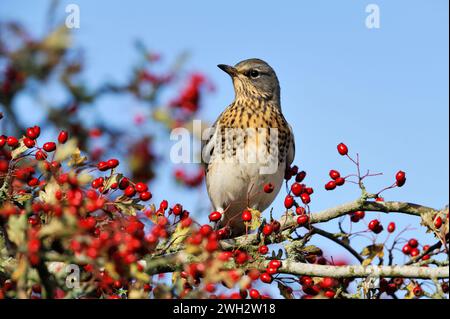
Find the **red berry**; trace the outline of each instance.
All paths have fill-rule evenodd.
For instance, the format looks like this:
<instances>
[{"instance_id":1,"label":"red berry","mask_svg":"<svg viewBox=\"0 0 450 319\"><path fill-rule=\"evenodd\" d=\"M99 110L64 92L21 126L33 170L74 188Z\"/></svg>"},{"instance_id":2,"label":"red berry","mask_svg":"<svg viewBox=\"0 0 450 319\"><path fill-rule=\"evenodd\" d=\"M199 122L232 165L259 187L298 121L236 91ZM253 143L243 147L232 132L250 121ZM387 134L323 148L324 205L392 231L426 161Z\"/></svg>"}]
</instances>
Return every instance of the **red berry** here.
<instances>
[{"instance_id":1,"label":"red berry","mask_svg":"<svg viewBox=\"0 0 450 319\"><path fill-rule=\"evenodd\" d=\"M36 178L30 178L32 179L28 180L27 184L31 187L37 186L39 184L39 180Z\"/></svg>"},{"instance_id":2,"label":"red berry","mask_svg":"<svg viewBox=\"0 0 450 319\"><path fill-rule=\"evenodd\" d=\"M99 178L93 180L91 184L92 188L96 189L102 186L104 182L104 178L103 177L99 177Z\"/></svg>"},{"instance_id":3,"label":"red berry","mask_svg":"<svg viewBox=\"0 0 450 319\"><path fill-rule=\"evenodd\" d=\"M375 232L375 230L379 227L380 223L379 220L375 219L369 222L368 227L371 231Z\"/></svg>"},{"instance_id":4,"label":"red berry","mask_svg":"<svg viewBox=\"0 0 450 319\"><path fill-rule=\"evenodd\" d=\"M336 179L335 182L337 186L341 186L344 185L345 181L345 179L341 177L340 177Z\"/></svg>"},{"instance_id":5,"label":"red berry","mask_svg":"<svg viewBox=\"0 0 450 319\"><path fill-rule=\"evenodd\" d=\"M402 249L402 251L405 255L409 255L410 254L412 249L411 248L408 244L405 244Z\"/></svg>"},{"instance_id":6,"label":"red berry","mask_svg":"<svg viewBox=\"0 0 450 319\"><path fill-rule=\"evenodd\" d=\"M215 222L219 221L222 217L222 214L219 212L215 211L215 212L210 213L209 218L210 221Z\"/></svg>"},{"instance_id":7,"label":"red berry","mask_svg":"<svg viewBox=\"0 0 450 319\"><path fill-rule=\"evenodd\" d=\"M295 179L297 183L301 183L304 179L306 176L306 172L304 171L302 171L297 174Z\"/></svg>"},{"instance_id":8,"label":"red berry","mask_svg":"<svg viewBox=\"0 0 450 319\"><path fill-rule=\"evenodd\" d=\"M311 277L304 275L302 276L301 276L299 281L302 286L312 286L314 283Z\"/></svg>"},{"instance_id":9,"label":"red berry","mask_svg":"<svg viewBox=\"0 0 450 319\"><path fill-rule=\"evenodd\" d=\"M304 210L306 209L300 206L299 206L297 207L296 208L296 213L297 215L301 215L305 214L306 211Z\"/></svg>"},{"instance_id":10,"label":"red berry","mask_svg":"<svg viewBox=\"0 0 450 319\"><path fill-rule=\"evenodd\" d=\"M47 152L53 152L56 148L56 144L53 142L48 142L43 145L43 149Z\"/></svg>"},{"instance_id":11,"label":"red berry","mask_svg":"<svg viewBox=\"0 0 450 319\"><path fill-rule=\"evenodd\" d=\"M292 193L296 196L300 196L303 190L303 186L300 184L296 182L292 184L291 189Z\"/></svg>"},{"instance_id":12,"label":"red berry","mask_svg":"<svg viewBox=\"0 0 450 319\"><path fill-rule=\"evenodd\" d=\"M58 136L58 141L60 144L64 144L68 139L68 135L67 131L62 130L62 132L61 130Z\"/></svg>"},{"instance_id":13,"label":"red berry","mask_svg":"<svg viewBox=\"0 0 450 319\"><path fill-rule=\"evenodd\" d=\"M258 249L259 253L263 255L267 254L269 250L268 246L264 245L260 246Z\"/></svg>"},{"instance_id":14,"label":"red berry","mask_svg":"<svg viewBox=\"0 0 450 319\"><path fill-rule=\"evenodd\" d=\"M403 186L405 184L406 180L406 176L405 172L401 171L398 171L395 177L396 179L396 185L399 187Z\"/></svg>"},{"instance_id":15,"label":"red berry","mask_svg":"<svg viewBox=\"0 0 450 319\"><path fill-rule=\"evenodd\" d=\"M127 188L129 184L129 182L128 178L124 177L123 177L119 183L119 189L123 190Z\"/></svg>"},{"instance_id":16,"label":"red berry","mask_svg":"<svg viewBox=\"0 0 450 319\"><path fill-rule=\"evenodd\" d=\"M271 259L269 263L268 264L268 268L275 268L277 269L281 267L282 263L280 260L274 259L272 261Z\"/></svg>"},{"instance_id":17,"label":"red berry","mask_svg":"<svg viewBox=\"0 0 450 319\"><path fill-rule=\"evenodd\" d=\"M98 170L103 171L105 171L109 169L109 166L107 162L101 161L103 162L99 162L97 165Z\"/></svg>"},{"instance_id":18,"label":"red berry","mask_svg":"<svg viewBox=\"0 0 450 319\"><path fill-rule=\"evenodd\" d=\"M291 195L287 195L285 198L284 203L284 207L285 205L286 209L290 209L294 204L294 199Z\"/></svg>"},{"instance_id":19,"label":"red berry","mask_svg":"<svg viewBox=\"0 0 450 319\"><path fill-rule=\"evenodd\" d=\"M442 218L439 216L437 216L434 221L434 225L437 229L441 228L441 227L443 223Z\"/></svg>"},{"instance_id":20,"label":"red berry","mask_svg":"<svg viewBox=\"0 0 450 319\"><path fill-rule=\"evenodd\" d=\"M275 268L269 267L266 269L266 271L269 275L273 275L277 273L279 271Z\"/></svg>"},{"instance_id":21,"label":"red berry","mask_svg":"<svg viewBox=\"0 0 450 319\"><path fill-rule=\"evenodd\" d=\"M32 139L27 137L26 136L23 140L24 145L28 148L31 148L35 146L35 141Z\"/></svg>"},{"instance_id":22,"label":"red berry","mask_svg":"<svg viewBox=\"0 0 450 319\"><path fill-rule=\"evenodd\" d=\"M412 238L408 241L408 245L412 248L414 248L418 247L418 243L419 244L417 240L418 239Z\"/></svg>"},{"instance_id":23,"label":"red berry","mask_svg":"<svg viewBox=\"0 0 450 319\"><path fill-rule=\"evenodd\" d=\"M13 136L9 136L6 141L8 145L8 146L12 147L16 147L19 143L18 139L17 138Z\"/></svg>"},{"instance_id":24,"label":"red berry","mask_svg":"<svg viewBox=\"0 0 450 319\"><path fill-rule=\"evenodd\" d=\"M266 236L270 236L272 234L273 230L273 226L270 224L265 224L262 230L263 234Z\"/></svg>"},{"instance_id":25,"label":"red berry","mask_svg":"<svg viewBox=\"0 0 450 319\"><path fill-rule=\"evenodd\" d=\"M107 162L108 167L111 169L112 169L118 166L119 165L119 161L117 159L113 158L114 159L109 159Z\"/></svg>"},{"instance_id":26,"label":"red berry","mask_svg":"<svg viewBox=\"0 0 450 319\"><path fill-rule=\"evenodd\" d=\"M309 216L305 214L303 215L298 216L297 221L298 225L303 226L304 226L308 223L309 219Z\"/></svg>"},{"instance_id":27,"label":"red berry","mask_svg":"<svg viewBox=\"0 0 450 319\"><path fill-rule=\"evenodd\" d=\"M172 213L177 216L181 214L183 210L183 208L181 204L175 204L172 209Z\"/></svg>"},{"instance_id":28,"label":"red berry","mask_svg":"<svg viewBox=\"0 0 450 319\"><path fill-rule=\"evenodd\" d=\"M42 150L38 150L35 155L36 160L41 161L46 159L47 158L47 154L43 151Z\"/></svg>"},{"instance_id":29,"label":"red berry","mask_svg":"<svg viewBox=\"0 0 450 319\"><path fill-rule=\"evenodd\" d=\"M327 298L331 299L334 298L335 294L336 293L332 290L326 290L324 294Z\"/></svg>"},{"instance_id":30,"label":"red berry","mask_svg":"<svg viewBox=\"0 0 450 319\"><path fill-rule=\"evenodd\" d=\"M309 204L311 200L310 197L311 196L307 193L302 193L304 194L300 194L302 195L300 196L303 203L305 204Z\"/></svg>"},{"instance_id":31,"label":"red berry","mask_svg":"<svg viewBox=\"0 0 450 319\"><path fill-rule=\"evenodd\" d=\"M348 150L347 146L343 143L340 143L337 147L337 149L340 155L344 156L348 154Z\"/></svg>"},{"instance_id":32,"label":"red berry","mask_svg":"<svg viewBox=\"0 0 450 319\"><path fill-rule=\"evenodd\" d=\"M278 232L280 230L281 226L280 222L276 220L275 220L273 221L272 222L273 230L274 232Z\"/></svg>"},{"instance_id":33,"label":"red berry","mask_svg":"<svg viewBox=\"0 0 450 319\"><path fill-rule=\"evenodd\" d=\"M219 244L218 244L217 240L209 240L206 245L205 248L209 253L210 251L210 253L215 251L219 248Z\"/></svg>"},{"instance_id":34,"label":"red berry","mask_svg":"<svg viewBox=\"0 0 450 319\"><path fill-rule=\"evenodd\" d=\"M267 193L272 193L274 189L274 188L273 184L269 183L268 183L264 185L264 192Z\"/></svg>"},{"instance_id":35,"label":"red berry","mask_svg":"<svg viewBox=\"0 0 450 319\"><path fill-rule=\"evenodd\" d=\"M325 189L331 191L329 190L334 190L336 187L336 182L334 181L330 181L325 185Z\"/></svg>"},{"instance_id":36,"label":"red berry","mask_svg":"<svg viewBox=\"0 0 450 319\"><path fill-rule=\"evenodd\" d=\"M336 284L336 280L334 278L328 277L324 277L319 283L320 286L324 289L328 289L333 288Z\"/></svg>"},{"instance_id":37,"label":"red berry","mask_svg":"<svg viewBox=\"0 0 450 319\"><path fill-rule=\"evenodd\" d=\"M125 196L130 197L134 196L136 193L136 192L135 188L131 185L129 185L124 191Z\"/></svg>"},{"instance_id":38,"label":"red berry","mask_svg":"<svg viewBox=\"0 0 450 319\"><path fill-rule=\"evenodd\" d=\"M41 286L38 284L34 284L32 287L32 289L33 293L40 294L42 291Z\"/></svg>"},{"instance_id":39,"label":"red berry","mask_svg":"<svg viewBox=\"0 0 450 319\"><path fill-rule=\"evenodd\" d=\"M249 292L250 297L253 299L260 299L261 296L260 295L259 291L255 289L250 289Z\"/></svg>"},{"instance_id":40,"label":"red berry","mask_svg":"<svg viewBox=\"0 0 450 319\"><path fill-rule=\"evenodd\" d=\"M376 228L373 232L376 234L378 234L382 232L384 228L383 227L381 224L380 225L379 224L377 228L376 226Z\"/></svg>"},{"instance_id":41,"label":"red berry","mask_svg":"<svg viewBox=\"0 0 450 319\"><path fill-rule=\"evenodd\" d=\"M200 234L204 237L205 237L212 233L213 230L211 226L209 225L202 225L199 230Z\"/></svg>"},{"instance_id":42,"label":"red berry","mask_svg":"<svg viewBox=\"0 0 450 319\"><path fill-rule=\"evenodd\" d=\"M394 232L396 228L396 224L393 222L389 223L389 224L387 228L387 230L389 233L393 233Z\"/></svg>"},{"instance_id":43,"label":"red berry","mask_svg":"<svg viewBox=\"0 0 450 319\"><path fill-rule=\"evenodd\" d=\"M36 138L39 137L41 131L40 127L35 125L33 128L34 132L36 136Z\"/></svg>"},{"instance_id":44,"label":"red berry","mask_svg":"<svg viewBox=\"0 0 450 319\"><path fill-rule=\"evenodd\" d=\"M329 175L333 180L335 180L340 177L340 173L338 171L334 170L330 170Z\"/></svg>"},{"instance_id":45,"label":"red berry","mask_svg":"<svg viewBox=\"0 0 450 319\"><path fill-rule=\"evenodd\" d=\"M417 297L418 297L422 296L423 292L422 288L418 285L414 287L413 290L413 294Z\"/></svg>"},{"instance_id":46,"label":"red berry","mask_svg":"<svg viewBox=\"0 0 450 319\"><path fill-rule=\"evenodd\" d=\"M242 219L244 222L248 222L251 221L252 217L252 215L250 211L246 210L244 211L243 211L242 215Z\"/></svg>"},{"instance_id":47,"label":"red berry","mask_svg":"<svg viewBox=\"0 0 450 319\"><path fill-rule=\"evenodd\" d=\"M220 239L224 239L229 237L231 233L229 232L231 231L229 227L225 227L220 229L217 231L217 237Z\"/></svg>"},{"instance_id":48,"label":"red berry","mask_svg":"<svg viewBox=\"0 0 450 319\"><path fill-rule=\"evenodd\" d=\"M410 253L411 257L415 257L419 255L420 254L420 250L417 248L413 248Z\"/></svg>"},{"instance_id":49,"label":"red berry","mask_svg":"<svg viewBox=\"0 0 450 319\"><path fill-rule=\"evenodd\" d=\"M0 138L0 148L1 148L6 144L7 138L5 135L1 135Z\"/></svg>"},{"instance_id":50,"label":"red berry","mask_svg":"<svg viewBox=\"0 0 450 319\"><path fill-rule=\"evenodd\" d=\"M34 128L32 127L30 127L26 129L26 133L25 133L28 138L33 139L33 140L37 138L39 136L36 133Z\"/></svg>"},{"instance_id":51,"label":"red berry","mask_svg":"<svg viewBox=\"0 0 450 319\"><path fill-rule=\"evenodd\" d=\"M139 198L143 201L147 201L151 199L152 197L152 196L151 192L147 191L140 193Z\"/></svg>"},{"instance_id":52,"label":"red berry","mask_svg":"<svg viewBox=\"0 0 450 319\"><path fill-rule=\"evenodd\" d=\"M365 216L365 212L363 211L357 211L353 213L360 219L363 219Z\"/></svg>"},{"instance_id":53,"label":"red berry","mask_svg":"<svg viewBox=\"0 0 450 319\"><path fill-rule=\"evenodd\" d=\"M260 280L265 283L271 283L273 279L271 275L266 272L260 275Z\"/></svg>"},{"instance_id":54,"label":"red berry","mask_svg":"<svg viewBox=\"0 0 450 319\"><path fill-rule=\"evenodd\" d=\"M295 165L290 168L290 172L292 176L296 175L298 172L298 166Z\"/></svg>"},{"instance_id":55,"label":"red berry","mask_svg":"<svg viewBox=\"0 0 450 319\"><path fill-rule=\"evenodd\" d=\"M141 193L146 191L148 190L148 186L145 183L139 182L135 184L135 188L137 192Z\"/></svg>"}]
</instances>

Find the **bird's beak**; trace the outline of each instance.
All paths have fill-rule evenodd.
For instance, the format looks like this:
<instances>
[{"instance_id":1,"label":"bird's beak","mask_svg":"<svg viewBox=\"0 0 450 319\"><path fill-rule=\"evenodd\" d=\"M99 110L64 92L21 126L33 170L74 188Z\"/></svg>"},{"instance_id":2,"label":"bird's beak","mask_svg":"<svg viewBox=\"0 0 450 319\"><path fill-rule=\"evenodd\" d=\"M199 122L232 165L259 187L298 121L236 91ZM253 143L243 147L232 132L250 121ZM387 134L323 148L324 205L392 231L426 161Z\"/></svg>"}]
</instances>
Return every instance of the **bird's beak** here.
<instances>
[{"instance_id":1,"label":"bird's beak","mask_svg":"<svg viewBox=\"0 0 450 319\"><path fill-rule=\"evenodd\" d=\"M238 73L238 71L234 67L227 65L223 64L219 64L218 67L222 70L228 74L232 77L236 76Z\"/></svg>"}]
</instances>

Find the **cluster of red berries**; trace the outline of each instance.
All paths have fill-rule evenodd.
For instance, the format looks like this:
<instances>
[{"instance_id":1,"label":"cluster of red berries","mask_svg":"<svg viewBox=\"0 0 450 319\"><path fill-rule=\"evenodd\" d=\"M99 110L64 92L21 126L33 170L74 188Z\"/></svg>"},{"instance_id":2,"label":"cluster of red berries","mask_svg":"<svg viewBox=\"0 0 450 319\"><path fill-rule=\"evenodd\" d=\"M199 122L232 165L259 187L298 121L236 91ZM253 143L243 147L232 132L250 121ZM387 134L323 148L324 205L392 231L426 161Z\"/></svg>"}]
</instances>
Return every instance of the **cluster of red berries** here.
<instances>
[{"instance_id":1,"label":"cluster of red berries","mask_svg":"<svg viewBox=\"0 0 450 319\"><path fill-rule=\"evenodd\" d=\"M417 239L413 238L410 238L407 243L403 246L402 251L405 255L408 255L412 257L416 257L420 254L419 243ZM425 245L423 248L423 251L427 251L429 249L429 245ZM430 259L429 255L426 255L421 258L424 260Z\"/></svg>"},{"instance_id":2,"label":"cluster of red berries","mask_svg":"<svg viewBox=\"0 0 450 319\"><path fill-rule=\"evenodd\" d=\"M264 236L266 237L270 236L274 233L278 233L280 231L281 227L281 225L279 221L275 220L271 220L270 223L265 223L263 226L261 231Z\"/></svg>"},{"instance_id":3,"label":"cluster of red berries","mask_svg":"<svg viewBox=\"0 0 450 319\"><path fill-rule=\"evenodd\" d=\"M365 212L363 211L358 211L350 213L350 218L353 223L357 223L358 222L365 217Z\"/></svg>"},{"instance_id":4,"label":"cluster of red berries","mask_svg":"<svg viewBox=\"0 0 450 319\"><path fill-rule=\"evenodd\" d=\"M340 282L333 278L329 277L325 277L321 279L317 279L315 280L309 276L300 276L299 282L305 295L304 294L303 299L308 299L313 298L321 293L327 298L331 299L335 297L336 293L336 288L340 286ZM345 285L348 285L348 281L346 281Z\"/></svg>"},{"instance_id":5,"label":"cluster of red berries","mask_svg":"<svg viewBox=\"0 0 450 319\"><path fill-rule=\"evenodd\" d=\"M267 265L265 272L261 273L260 276L260 280L264 283L270 284L273 280L273 278L272 276L276 274L281 266L282 266L282 262L281 261L276 259L271 259Z\"/></svg>"},{"instance_id":6,"label":"cluster of red berries","mask_svg":"<svg viewBox=\"0 0 450 319\"><path fill-rule=\"evenodd\" d=\"M311 201L311 196L314 192L313 188L306 185L302 183L306 176L306 171L299 171L298 167L294 165L294 166L287 170L285 174L285 178L288 182L295 175L295 182L291 185L290 192L285 198L284 203L286 209L292 208L293 206L298 207L298 203L295 201L294 197L299 197L304 205L308 205Z\"/></svg>"},{"instance_id":7,"label":"cluster of red berries","mask_svg":"<svg viewBox=\"0 0 450 319\"><path fill-rule=\"evenodd\" d=\"M129 265L138 261L144 255L152 251L152 246L147 244L144 238L144 224L137 218L133 216L126 218L109 221L108 224L100 226L102 219L98 220L94 217L91 216L79 219L78 223L80 231L80 241L76 236L71 240L70 247L75 254L83 254L94 260L101 256L106 256L110 259L115 261L118 270L124 268L120 265ZM94 237L88 242L81 240L85 233L89 234Z\"/></svg>"},{"instance_id":8,"label":"cluster of red berries","mask_svg":"<svg viewBox=\"0 0 450 319\"><path fill-rule=\"evenodd\" d=\"M121 177L121 179L117 181L110 184L109 188L113 190L119 189L123 191L123 194L127 197L131 198L138 194L141 201L147 201L151 199L152 195L145 183L141 182L134 183L126 177ZM105 171L110 170L115 168L119 165L119 161L113 158L106 161L102 161L97 164L97 169L100 171ZM106 181L104 177L98 177L92 181L91 185L93 189L97 189L100 193L104 194L108 192L108 189L105 190L105 183Z\"/></svg>"},{"instance_id":9,"label":"cluster of red berries","mask_svg":"<svg viewBox=\"0 0 450 319\"><path fill-rule=\"evenodd\" d=\"M161 201L158 209L156 210L150 209L145 212L145 214L149 219L153 221L154 225L146 236L146 241L152 244L156 245L160 239L164 239L168 238L171 232L170 229L171 225L168 218L169 216L174 215L176 220L180 222L182 227L186 228L191 226L192 222L189 211L185 210L181 204L177 203L170 209L167 200Z\"/></svg>"},{"instance_id":10,"label":"cluster of red berries","mask_svg":"<svg viewBox=\"0 0 450 319\"><path fill-rule=\"evenodd\" d=\"M368 225L368 229L372 231L373 233L378 234L382 232L384 228L378 219L374 219L370 221Z\"/></svg>"},{"instance_id":11,"label":"cluster of red berries","mask_svg":"<svg viewBox=\"0 0 450 319\"><path fill-rule=\"evenodd\" d=\"M199 107L201 87L205 83L206 79L203 75L198 73L193 73L190 77L187 85L181 92L180 96L173 100L169 105L176 108L180 108L186 111L192 113L197 111Z\"/></svg>"},{"instance_id":12,"label":"cluster of red berries","mask_svg":"<svg viewBox=\"0 0 450 319\"><path fill-rule=\"evenodd\" d=\"M379 289L381 293L385 293L389 295L392 295L403 286L404 282L403 278L398 277L394 278L391 278L388 282L388 280L384 278L380 278ZM415 288L421 286L417 286L413 289L417 289Z\"/></svg>"},{"instance_id":13,"label":"cluster of red berries","mask_svg":"<svg viewBox=\"0 0 450 319\"><path fill-rule=\"evenodd\" d=\"M34 126L26 129L26 133L23 139L23 144L29 149L36 149L35 158L40 161L46 160L47 156L47 153L52 152L56 150L56 143L52 142L47 142L43 144L42 148L36 146L36 141L40 134L41 130L39 126ZM17 148L20 143L19 138L12 136L7 137L3 135L0 138L0 149L6 145L7 145L13 149ZM68 138L68 135L66 131L60 131L58 138L58 142L62 144L66 142Z\"/></svg>"},{"instance_id":14,"label":"cluster of red berries","mask_svg":"<svg viewBox=\"0 0 450 319\"><path fill-rule=\"evenodd\" d=\"M325 184L325 189L331 191L329 190L334 190L337 186L341 186L344 185L345 181L345 178L341 177L340 173L336 170L330 170L329 175L332 179L333 180L331 180Z\"/></svg>"}]
</instances>

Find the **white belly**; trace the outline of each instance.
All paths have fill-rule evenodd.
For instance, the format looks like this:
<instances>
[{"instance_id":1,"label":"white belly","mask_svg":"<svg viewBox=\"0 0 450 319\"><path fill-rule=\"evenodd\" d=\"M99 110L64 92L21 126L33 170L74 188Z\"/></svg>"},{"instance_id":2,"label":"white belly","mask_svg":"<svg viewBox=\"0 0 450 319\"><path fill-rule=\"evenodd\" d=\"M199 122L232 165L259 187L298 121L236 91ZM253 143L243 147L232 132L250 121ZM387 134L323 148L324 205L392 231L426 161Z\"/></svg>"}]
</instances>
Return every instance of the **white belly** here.
<instances>
[{"instance_id":1,"label":"white belly","mask_svg":"<svg viewBox=\"0 0 450 319\"><path fill-rule=\"evenodd\" d=\"M241 214L244 209L249 208L253 208L262 211L269 207L275 198L279 191L283 182L286 163L281 163L273 174L261 174L260 170L261 165L254 163L226 163L213 161L210 165L207 177L207 189L211 200L215 210L222 211L226 211L225 219L229 219ZM272 183L274 190L272 193L265 193L263 189L266 183Z\"/></svg>"}]
</instances>

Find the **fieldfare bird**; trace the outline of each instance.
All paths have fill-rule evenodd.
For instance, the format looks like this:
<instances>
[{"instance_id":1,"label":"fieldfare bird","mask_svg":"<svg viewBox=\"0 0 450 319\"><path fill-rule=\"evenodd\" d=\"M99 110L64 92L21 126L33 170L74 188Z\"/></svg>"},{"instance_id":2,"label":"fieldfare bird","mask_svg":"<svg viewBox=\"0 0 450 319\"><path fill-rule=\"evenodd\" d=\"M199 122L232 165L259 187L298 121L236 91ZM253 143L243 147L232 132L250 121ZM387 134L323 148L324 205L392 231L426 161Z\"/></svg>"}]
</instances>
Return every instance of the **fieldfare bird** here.
<instances>
[{"instance_id":1,"label":"fieldfare bird","mask_svg":"<svg viewBox=\"0 0 450 319\"><path fill-rule=\"evenodd\" d=\"M245 233L246 229L245 225L241 218L242 212L248 208L255 209L262 212L273 202L282 185L286 169L290 167L295 155L294 137L290 126L283 115L280 104L280 88L277 76L272 68L265 61L258 59L250 59L239 62L235 67L221 64L217 66L232 77L235 94L234 101L225 109L212 126L209 137L205 139L202 149L202 158L205 163L207 191L214 209L222 213L222 217L218 227L229 227L230 236L234 237ZM270 194L263 191L264 185L270 185L274 189Z\"/></svg>"}]
</instances>

